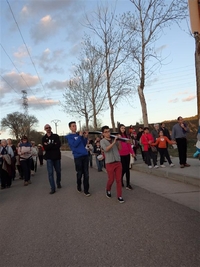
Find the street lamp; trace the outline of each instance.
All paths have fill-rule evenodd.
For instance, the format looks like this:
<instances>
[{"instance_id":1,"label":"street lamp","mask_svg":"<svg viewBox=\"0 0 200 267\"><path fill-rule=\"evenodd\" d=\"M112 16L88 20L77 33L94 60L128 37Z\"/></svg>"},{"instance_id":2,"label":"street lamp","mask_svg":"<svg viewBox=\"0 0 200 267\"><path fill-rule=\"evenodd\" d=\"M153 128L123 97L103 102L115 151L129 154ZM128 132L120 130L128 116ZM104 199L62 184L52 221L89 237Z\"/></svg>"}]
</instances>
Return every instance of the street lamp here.
<instances>
[{"instance_id":1,"label":"street lamp","mask_svg":"<svg viewBox=\"0 0 200 267\"><path fill-rule=\"evenodd\" d=\"M55 124L56 133L57 135L57 130L58 122L59 122L61 121L56 119L51 121L52 122Z\"/></svg>"}]
</instances>

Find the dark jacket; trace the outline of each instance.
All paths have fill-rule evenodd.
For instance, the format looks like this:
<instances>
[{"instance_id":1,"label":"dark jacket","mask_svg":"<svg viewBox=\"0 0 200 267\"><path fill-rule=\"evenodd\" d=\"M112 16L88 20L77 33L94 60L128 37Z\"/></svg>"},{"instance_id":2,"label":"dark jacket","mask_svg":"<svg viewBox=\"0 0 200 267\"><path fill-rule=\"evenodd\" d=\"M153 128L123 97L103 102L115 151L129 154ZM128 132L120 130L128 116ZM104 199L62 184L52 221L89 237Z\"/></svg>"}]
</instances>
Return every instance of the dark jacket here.
<instances>
[{"instance_id":1,"label":"dark jacket","mask_svg":"<svg viewBox=\"0 0 200 267\"><path fill-rule=\"evenodd\" d=\"M159 129L163 131L163 135L166 136L170 141L171 139L171 137L168 129L164 127L162 129L162 127Z\"/></svg>"},{"instance_id":2,"label":"dark jacket","mask_svg":"<svg viewBox=\"0 0 200 267\"><path fill-rule=\"evenodd\" d=\"M49 135L48 137L47 134L44 135L42 139L42 144L45 151L44 159L59 160L61 159L61 154L60 150L61 144L59 136L56 134L51 133L50 137ZM43 143L47 143L46 145Z\"/></svg>"}]
</instances>

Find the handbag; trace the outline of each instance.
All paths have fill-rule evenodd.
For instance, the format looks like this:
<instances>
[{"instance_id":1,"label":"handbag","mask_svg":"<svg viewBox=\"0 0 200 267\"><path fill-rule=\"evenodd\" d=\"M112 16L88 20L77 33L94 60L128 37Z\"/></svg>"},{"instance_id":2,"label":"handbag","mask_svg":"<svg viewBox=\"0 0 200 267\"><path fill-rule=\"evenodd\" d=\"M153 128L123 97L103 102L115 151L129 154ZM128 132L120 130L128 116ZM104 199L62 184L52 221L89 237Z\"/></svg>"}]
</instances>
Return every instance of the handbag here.
<instances>
[{"instance_id":1,"label":"handbag","mask_svg":"<svg viewBox=\"0 0 200 267\"><path fill-rule=\"evenodd\" d=\"M102 161L104 158L105 157L101 154L97 156L97 159L100 161Z\"/></svg>"}]
</instances>

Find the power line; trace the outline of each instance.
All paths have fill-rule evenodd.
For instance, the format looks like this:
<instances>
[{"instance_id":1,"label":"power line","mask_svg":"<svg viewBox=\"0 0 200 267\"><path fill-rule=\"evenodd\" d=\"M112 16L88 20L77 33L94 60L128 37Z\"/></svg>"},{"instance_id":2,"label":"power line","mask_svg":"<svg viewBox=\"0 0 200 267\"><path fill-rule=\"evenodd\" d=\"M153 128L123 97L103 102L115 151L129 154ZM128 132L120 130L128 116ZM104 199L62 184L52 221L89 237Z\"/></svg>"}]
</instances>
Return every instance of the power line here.
<instances>
[{"instance_id":1,"label":"power line","mask_svg":"<svg viewBox=\"0 0 200 267\"><path fill-rule=\"evenodd\" d=\"M2 44L0 43L1 46L3 50L7 56L10 60L13 65L17 71L19 75L23 80L27 87L30 91L36 98L37 99L36 95L34 93L24 78L22 74L21 75L19 70L14 63L11 58L6 51ZM40 102L38 102L43 109L45 109ZM7 84L7 81L6 82Z\"/></svg>"},{"instance_id":2,"label":"power line","mask_svg":"<svg viewBox=\"0 0 200 267\"><path fill-rule=\"evenodd\" d=\"M35 70L41 85L46 95L47 95L46 92L45 88L42 82L38 72L34 63L31 55L24 39L21 31L15 17L9 2L8 0L6 0L6 1L8 5L14 20L16 24L21 37L26 48L28 54L30 58L32 64ZM55 114L54 108L53 110L54 114Z\"/></svg>"}]
</instances>

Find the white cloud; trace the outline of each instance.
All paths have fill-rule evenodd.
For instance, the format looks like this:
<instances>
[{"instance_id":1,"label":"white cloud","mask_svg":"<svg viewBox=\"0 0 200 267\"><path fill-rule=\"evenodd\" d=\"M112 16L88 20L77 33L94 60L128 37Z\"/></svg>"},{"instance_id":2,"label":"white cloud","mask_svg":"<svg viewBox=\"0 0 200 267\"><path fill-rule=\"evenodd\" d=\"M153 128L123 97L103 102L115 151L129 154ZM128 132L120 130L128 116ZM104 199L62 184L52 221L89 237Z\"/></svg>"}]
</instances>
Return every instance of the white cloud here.
<instances>
[{"instance_id":1,"label":"white cloud","mask_svg":"<svg viewBox=\"0 0 200 267\"><path fill-rule=\"evenodd\" d=\"M167 102L169 103L176 103L180 100L177 98L173 99L172 99Z\"/></svg>"},{"instance_id":2,"label":"white cloud","mask_svg":"<svg viewBox=\"0 0 200 267\"><path fill-rule=\"evenodd\" d=\"M30 87L32 87L36 86L39 82L39 78L30 74L22 72L19 74L13 71L10 72L3 75L2 74L3 79L2 82L2 86L0 87L1 97L3 97L3 95L13 92L13 91L21 93L22 90L26 90L28 91Z\"/></svg>"},{"instance_id":3,"label":"white cloud","mask_svg":"<svg viewBox=\"0 0 200 267\"><path fill-rule=\"evenodd\" d=\"M47 109L53 106L58 105L60 104L59 100L47 99L42 98L44 97L39 97L31 96L29 97L28 98L28 106L30 109L37 110L42 110ZM20 105L21 105L21 99L19 99L15 102Z\"/></svg>"},{"instance_id":4,"label":"white cloud","mask_svg":"<svg viewBox=\"0 0 200 267\"><path fill-rule=\"evenodd\" d=\"M25 21L32 24L32 28L30 30L31 37L36 44L49 39L51 37L56 38L61 32L61 30L65 30L61 37L63 38L63 42L70 41L75 42L82 32L82 27L80 23L84 14L84 2L80 1L68 0L57 1L53 0L41 0L36 1L31 0L29 3L22 7L21 12L21 26L25 25Z\"/></svg>"},{"instance_id":5,"label":"white cloud","mask_svg":"<svg viewBox=\"0 0 200 267\"><path fill-rule=\"evenodd\" d=\"M52 52L48 47L42 54L38 57L39 65L44 71L46 73L64 73L64 72L63 68L57 66L67 57L67 56L62 49L59 49ZM58 64L55 64L56 63Z\"/></svg>"},{"instance_id":6,"label":"white cloud","mask_svg":"<svg viewBox=\"0 0 200 267\"><path fill-rule=\"evenodd\" d=\"M57 81L55 80L51 82L46 84L47 87L51 89L61 90L65 89L68 85L69 80L68 82L68 80L62 81Z\"/></svg>"},{"instance_id":7,"label":"white cloud","mask_svg":"<svg viewBox=\"0 0 200 267\"><path fill-rule=\"evenodd\" d=\"M59 21L57 21L54 19L52 19L50 15L46 15L48 16L43 17L35 27L31 29L30 34L31 32L31 37L32 37L35 43L37 43L41 41L43 41L49 38L50 37L57 35L59 31Z\"/></svg>"},{"instance_id":8,"label":"white cloud","mask_svg":"<svg viewBox=\"0 0 200 267\"><path fill-rule=\"evenodd\" d=\"M20 59L24 58L28 56L28 53L26 48L25 45L21 45L23 46L20 46L16 52L14 52L14 57L18 59Z\"/></svg>"},{"instance_id":9,"label":"white cloud","mask_svg":"<svg viewBox=\"0 0 200 267\"><path fill-rule=\"evenodd\" d=\"M186 98L182 99L182 102L188 102L193 100L197 97L195 95L191 95Z\"/></svg>"}]
</instances>

